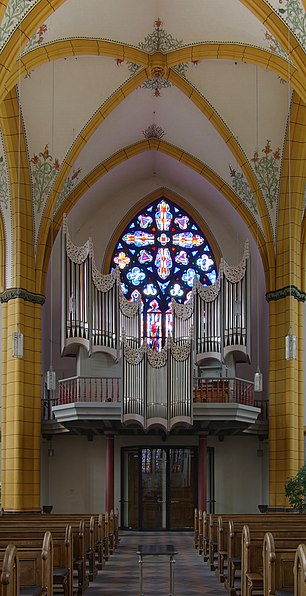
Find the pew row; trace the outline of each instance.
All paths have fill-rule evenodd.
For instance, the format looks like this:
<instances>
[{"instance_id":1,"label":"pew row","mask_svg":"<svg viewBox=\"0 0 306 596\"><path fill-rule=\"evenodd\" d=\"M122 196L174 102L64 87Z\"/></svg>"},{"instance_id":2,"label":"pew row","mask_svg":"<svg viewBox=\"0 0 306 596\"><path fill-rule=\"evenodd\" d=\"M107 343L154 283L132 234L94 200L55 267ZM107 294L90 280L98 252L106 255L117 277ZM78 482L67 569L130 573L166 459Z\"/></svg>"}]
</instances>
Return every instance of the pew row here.
<instances>
[{"instance_id":1,"label":"pew row","mask_svg":"<svg viewBox=\"0 0 306 596\"><path fill-rule=\"evenodd\" d=\"M2 561L1 562L0 589L0 596L18 596L20 591L19 586L19 579L20 575L18 554L15 545L11 544L8 544L4 552Z\"/></svg>"},{"instance_id":2,"label":"pew row","mask_svg":"<svg viewBox=\"0 0 306 596\"><path fill-rule=\"evenodd\" d=\"M61 529L58 531L54 529L52 533L48 531L52 538L52 558L53 578L52 578L54 590L61 588L64 592L64 596L73 596L73 552L72 533L71 526L68 525L65 530ZM0 548L4 548L6 544L10 542L14 544L18 551L21 549L40 548L45 533L43 528L36 528L31 525L24 525L20 523L18 527L14 527L14 524L4 527L0 526Z\"/></svg>"},{"instance_id":3,"label":"pew row","mask_svg":"<svg viewBox=\"0 0 306 596\"><path fill-rule=\"evenodd\" d=\"M13 572L11 589L16 591L22 596L53 596L53 550L52 537L50 532L46 531L42 540L40 539L37 544L25 545L19 544L17 549L16 544L9 544L14 547L15 551L12 549L11 556L15 557L16 561L16 568ZM8 543L3 547L1 541L0 548L0 556L3 563L7 553ZM2 584L2 575L4 571L2 566L1 579ZM10 583L9 576L7 576L8 584Z\"/></svg>"},{"instance_id":4,"label":"pew row","mask_svg":"<svg viewBox=\"0 0 306 596\"><path fill-rule=\"evenodd\" d=\"M306 596L306 547L304 543L303 543L298 546L296 551L294 565L294 596Z\"/></svg>"},{"instance_id":5,"label":"pew row","mask_svg":"<svg viewBox=\"0 0 306 596\"><path fill-rule=\"evenodd\" d=\"M306 516L302 514L296 515L288 513L259 514L213 515L197 512L195 519L195 545L201 555L201 539L203 546L203 557L221 581L225 581L225 587L231 596L249 596L253 594L263 594L263 543L266 532L271 531L277 541L283 540L294 554L298 543L304 543L306 532ZM302 547L300 547L299 556L298 578L296 582L299 586L304 585L302 558L303 554ZM293 563L291 569L291 583L293 586ZM200 522L202 516L202 533Z\"/></svg>"},{"instance_id":6,"label":"pew row","mask_svg":"<svg viewBox=\"0 0 306 596\"><path fill-rule=\"evenodd\" d=\"M70 576L77 576L77 590L80 595L88 586L104 563L118 546L118 515L113 512L102 514L48 514L42 513L28 514L16 513L18 514L4 513L0 516L0 533L6 529L10 531L14 528L22 529L24 533L29 529L31 533L35 530L40 531L47 528L55 535L62 533L68 520L72 530L72 548L73 564L69 563L54 565L58 575L53 579L58 583L62 582L64 588L65 580L67 585L65 591L68 596L73 592L73 581ZM70 570L69 578L64 572Z\"/></svg>"}]
</instances>

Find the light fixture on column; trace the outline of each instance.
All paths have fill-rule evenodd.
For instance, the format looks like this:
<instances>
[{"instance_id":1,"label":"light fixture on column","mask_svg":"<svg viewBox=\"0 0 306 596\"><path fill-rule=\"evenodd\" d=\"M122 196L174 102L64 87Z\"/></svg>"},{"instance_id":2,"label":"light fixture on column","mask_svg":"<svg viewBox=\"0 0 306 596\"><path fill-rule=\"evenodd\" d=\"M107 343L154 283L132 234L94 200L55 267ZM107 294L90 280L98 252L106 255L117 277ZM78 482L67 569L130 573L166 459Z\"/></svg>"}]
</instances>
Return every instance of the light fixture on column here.
<instances>
[{"instance_id":1,"label":"light fixture on column","mask_svg":"<svg viewBox=\"0 0 306 596\"><path fill-rule=\"evenodd\" d=\"M286 360L295 360L296 358L296 336L292 334L292 329L290 326L289 331L289 332L285 339L285 354Z\"/></svg>"},{"instance_id":2,"label":"light fixture on column","mask_svg":"<svg viewBox=\"0 0 306 596\"><path fill-rule=\"evenodd\" d=\"M49 442L48 451L48 457L54 457L55 453L55 451L53 447L52 441L52 437L48 438L48 444Z\"/></svg>"},{"instance_id":3,"label":"light fixture on column","mask_svg":"<svg viewBox=\"0 0 306 596\"><path fill-rule=\"evenodd\" d=\"M12 356L16 358L23 358L23 343L24 337L20 330L19 330L12 333Z\"/></svg>"},{"instance_id":4,"label":"light fixture on column","mask_svg":"<svg viewBox=\"0 0 306 596\"><path fill-rule=\"evenodd\" d=\"M292 231L291 220L291 146L291 100L290 77L290 34L288 22L287 23L287 38L288 42L287 49L288 71L288 145L288 168L287 173L288 183L287 187L288 193L289 228L289 301L290 299L289 308L289 330L287 335L285 338L285 357L287 361L294 360L296 359L296 347L297 339L292 330L292 311L291 300L292 296L291 271L291 247L292 239L291 235ZM287 16L288 14L289 0L287 0Z\"/></svg>"},{"instance_id":5,"label":"light fixture on column","mask_svg":"<svg viewBox=\"0 0 306 596\"><path fill-rule=\"evenodd\" d=\"M259 366L259 300L259 268L258 264L259 258L258 221L256 221L256 246L257 250L256 255L256 304L257 316L256 320L257 326L257 369L254 376L254 390L257 394L263 391L263 376ZM259 136L258 132L259 128L258 122L259 120L258 89L258 75L257 64L255 69L256 77L256 89L255 93L256 115L256 145L255 154L258 154L259 144Z\"/></svg>"}]
</instances>

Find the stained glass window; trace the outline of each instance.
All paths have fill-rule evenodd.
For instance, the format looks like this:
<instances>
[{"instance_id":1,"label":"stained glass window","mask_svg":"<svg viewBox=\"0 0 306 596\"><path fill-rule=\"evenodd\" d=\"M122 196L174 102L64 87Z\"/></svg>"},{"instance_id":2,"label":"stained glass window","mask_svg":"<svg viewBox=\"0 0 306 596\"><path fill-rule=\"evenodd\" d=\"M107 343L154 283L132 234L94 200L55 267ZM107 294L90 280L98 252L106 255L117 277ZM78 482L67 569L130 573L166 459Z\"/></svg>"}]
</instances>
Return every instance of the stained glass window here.
<instances>
[{"instance_id":1,"label":"stained glass window","mask_svg":"<svg viewBox=\"0 0 306 596\"><path fill-rule=\"evenodd\" d=\"M141 293L142 299L142 325L143 333L150 346L157 350L161 349L166 338L172 329L171 297L180 302L186 303L190 297L195 276L206 286L215 283L217 276L215 259L210 246L195 221L180 207L166 198L160 198L150 204L134 217L124 231L115 248L112 259L112 269L119 265L123 292L129 300L134 301Z\"/></svg>"}]
</instances>

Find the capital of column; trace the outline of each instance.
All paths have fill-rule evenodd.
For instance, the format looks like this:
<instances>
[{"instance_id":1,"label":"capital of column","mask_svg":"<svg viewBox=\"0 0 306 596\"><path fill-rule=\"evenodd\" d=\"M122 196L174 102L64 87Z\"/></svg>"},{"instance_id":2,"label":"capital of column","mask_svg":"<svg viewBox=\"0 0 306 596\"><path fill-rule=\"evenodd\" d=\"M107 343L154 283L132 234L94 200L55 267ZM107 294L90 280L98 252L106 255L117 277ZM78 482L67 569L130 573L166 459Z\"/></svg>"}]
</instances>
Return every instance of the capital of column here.
<instances>
[{"instance_id":1,"label":"capital of column","mask_svg":"<svg viewBox=\"0 0 306 596\"><path fill-rule=\"evenodd\" d=\"M276 301L288 297L292 297L299 301L304 302L306 301L306 293L301 290L294 285L290 285L267 293L266 298L267 302Z\"/></svg>"},{"instance_id":2,"label":"capital of column","mask_svg":"<svg viewBox=\"0 0 306 596\"><path fill-rule=\"evenodd\" d=\"M45 296L27 291L23 288L10 288L0 293L0 303L5 303L11 300L16 299L22 299L31 303L43 305L45 302Z\"/></svg>"}]
</instances>

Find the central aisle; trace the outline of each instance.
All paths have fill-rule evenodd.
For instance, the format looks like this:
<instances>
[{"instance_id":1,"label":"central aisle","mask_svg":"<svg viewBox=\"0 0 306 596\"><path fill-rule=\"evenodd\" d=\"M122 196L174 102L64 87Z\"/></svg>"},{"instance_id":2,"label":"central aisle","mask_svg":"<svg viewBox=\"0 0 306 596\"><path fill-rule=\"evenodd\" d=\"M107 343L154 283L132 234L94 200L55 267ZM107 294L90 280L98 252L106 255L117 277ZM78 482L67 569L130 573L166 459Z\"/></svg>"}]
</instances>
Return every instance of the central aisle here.
<instances>
[{"instance_id":1,"label":"central aisle","mask_svg":"<svg viewBox=\"0 0 306 596\"><path fill-rule=\"evenodd\" d=\"M120 540L118 548L111 556L97 576L86 591L85 596L103 595L108 596L139 596L139 574L137 548L139 544L165 544L172 543L179 553L175 556L174 591L175 596L226 596L226 591L224 587L210 570L208 565L193 547L193 532L120 532ZM167 556L144 558L144 596L167 596L169 592L169 560Z\"/></svg>"}]
</instances>

